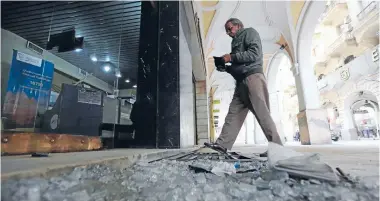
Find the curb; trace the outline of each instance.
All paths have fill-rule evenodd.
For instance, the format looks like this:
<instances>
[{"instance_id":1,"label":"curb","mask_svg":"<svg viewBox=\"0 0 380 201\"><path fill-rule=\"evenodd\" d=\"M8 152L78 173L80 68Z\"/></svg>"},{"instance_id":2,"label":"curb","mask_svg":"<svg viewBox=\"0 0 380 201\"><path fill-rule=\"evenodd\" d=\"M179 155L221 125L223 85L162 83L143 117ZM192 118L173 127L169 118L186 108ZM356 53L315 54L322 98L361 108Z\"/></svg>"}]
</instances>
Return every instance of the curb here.
<instances>
[{"instance_id":1,"label":"curb","mask_svg":"<svg viewBox=\"0 0 380 201\"><path fill-rule=\"evenodd\" d=\"M1 182L4 182L8 180L12 180L27 179L33 177L45 178L55 176L72 171L75 167L87 167L95 165L107 165L113 168L118 169L122 169L127 168L139 161L152 160L177 154L183 152L194 150L193 147L189 149L185 149L171 150L160 151L152 153L141 154L137 154L129 156L108 158L100 160L96 160L63 165L51 166L46 168L42 168L30 170L14 172L1 175Z\"/></svg>"}]
</instances>

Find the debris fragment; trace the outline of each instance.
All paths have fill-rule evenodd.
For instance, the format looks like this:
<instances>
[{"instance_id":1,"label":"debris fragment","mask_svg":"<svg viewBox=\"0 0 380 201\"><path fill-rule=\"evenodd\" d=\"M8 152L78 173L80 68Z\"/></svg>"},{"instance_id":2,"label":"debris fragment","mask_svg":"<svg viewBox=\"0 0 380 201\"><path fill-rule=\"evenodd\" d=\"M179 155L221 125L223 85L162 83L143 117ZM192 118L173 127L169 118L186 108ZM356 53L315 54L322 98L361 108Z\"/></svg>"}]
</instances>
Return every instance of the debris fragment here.
<instances>
[{"instance_id":1,"label":"debris fragment","mask_svg":"<svg viewBox=\"0 0 380 201\"><path fill-rule=\"evenodd\" d=\"M359 180L354 185L344 180L333 184L324 180L299 178L293 177L285 172L275 171L269 168L266 161L241 161L239 170L251 170L253 172L232 174L228 176L218 176L210 171L197 173L188 167L200 168L202 170L209 170L213 167L230 164L234 169L234 162L227 163L214 160L200 160L176 161L165 159L150 163L146 162L139 162L126 169L114 169L105 165L95 165L84 167L78 167L67 173L63 173L50 178L36 178L16 180L7 180L2 182L2 189L1 200L13 201L26 200L42 200L46 201L67 200L113 200L117 201L128 200L184 200L188 201L205 200L229 201L256 200L343 200L362 201L379 200L379 183L378 178Z\"/></svg>"}]
</instances>

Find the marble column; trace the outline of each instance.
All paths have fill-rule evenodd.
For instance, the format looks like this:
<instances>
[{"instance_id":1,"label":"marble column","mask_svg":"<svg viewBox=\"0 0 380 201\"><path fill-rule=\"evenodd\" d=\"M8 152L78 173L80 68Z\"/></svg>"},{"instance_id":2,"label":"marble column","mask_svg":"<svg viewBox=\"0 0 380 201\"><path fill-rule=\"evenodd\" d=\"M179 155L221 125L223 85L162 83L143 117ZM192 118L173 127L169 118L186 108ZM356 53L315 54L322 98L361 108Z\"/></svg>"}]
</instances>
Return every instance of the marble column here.
<instances>
[{"instance_id":1,"label":"marble column","mask_svg":"<svg viewBox=\"0 0 380 201\"><path fill-rule=\"evenodd\" d=\"M179 61L179 2L171 1L142 1L142 9L140 35L139 66L138 73L137 101L139 104L139 123L136 129L136 142L140 147L163 148L180 148L180 106Z\"/></svg>"},{"instance_id":2,"label":"marble column","mask_svg":"<svg viewBox=\"0 0 380 201\"><path fill-rule=\"evenodd\" d=\"M331 136L327 119L327 114L326 110L320 107L319 93L315 76L313 70L311 62L304 59L300 66L297 62L292 68L295 79L296 85L299 104L299 112L297 116L298 120L300 135L301 144L305 145L316 144L331 144Z\"/></svg>"},{"instance_id":3,"label":"marble column","mask_svg":"<svg viewBox=\"0 0 380 201\"><path fill-rule=\"evenodd\" d=\"M158 129L158 148L180 148L180 91L179 76L180 72L179 63L179 1L158 1L158 7L160 12L159 21L159 26L158 30L160 34L159 39L159 55L158 88L158 116L159 118L157 122Z\"/></svg>"}]
</instances>

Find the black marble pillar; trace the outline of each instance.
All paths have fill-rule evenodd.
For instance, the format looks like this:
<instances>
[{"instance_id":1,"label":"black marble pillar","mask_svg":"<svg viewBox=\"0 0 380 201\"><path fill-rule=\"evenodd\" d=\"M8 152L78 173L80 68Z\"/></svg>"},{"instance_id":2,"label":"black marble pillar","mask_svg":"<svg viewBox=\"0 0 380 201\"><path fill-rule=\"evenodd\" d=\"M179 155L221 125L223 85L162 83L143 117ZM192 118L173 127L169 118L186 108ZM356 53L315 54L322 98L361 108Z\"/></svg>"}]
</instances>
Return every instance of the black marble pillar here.
<instances>
[{"instance_id":1,"label":"black marble pillar","mask_svg":"<svg viewBox=\"0 0 380 201\"><path fill-rule=\"evenodd\" d=\"M137 100L139 107L138 121L135 134L136 142L140 147L165 148L180 148L180 120L179 57L179 1L155 1L154 3L147 1L142 1L142 10L140 36L139 65L137 91Z\"/></svg>"}]
</instances>

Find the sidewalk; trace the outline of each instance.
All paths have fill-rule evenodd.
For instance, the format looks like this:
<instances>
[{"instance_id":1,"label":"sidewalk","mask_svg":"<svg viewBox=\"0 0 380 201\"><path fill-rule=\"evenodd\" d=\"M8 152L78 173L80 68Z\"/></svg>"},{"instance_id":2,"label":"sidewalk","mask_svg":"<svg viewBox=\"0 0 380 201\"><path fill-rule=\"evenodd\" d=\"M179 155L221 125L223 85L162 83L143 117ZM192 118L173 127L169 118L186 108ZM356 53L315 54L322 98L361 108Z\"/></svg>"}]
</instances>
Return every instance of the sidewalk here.
<instances>
[{"instance_id":1,"label":"sidewalk","mask_svg":"<svg viewBox=\"0 0 380 201\"><path fill-rule=\"evenodd\" d=\"M172 149L174 150L164 149L115 149L111 150L94 151L84 152L58 153L49 154L49 157L31 157L30 155L12 156L1 156L1 180L16 176L20 177L38 175L45 175L49 172L56 171L63 171L78 166L100 163L117 163L124 159L124 162L128 160L130 164L135 161L146 158L150 160L157 158L175 154L186 150Z\"/></svg>"},{"instance_id":2,"label":"sidewalk","mask_svg":"<svg viewBox=\"0 0 380 201\"><path fill-rule=\"evenodd\" d=\"M364 141L354 141L352 142L338 141L338 143L334 143L329 145L301 145L293 143L284 145L298 152L311 153L317 153L320 155L320 159L330 165L334 168L339 166L344 172L355 176L364 177L370 176L379 177L379 146L378 141L374 142ZM233 151L244 153L261 153L267 150L267 145L259 145L255 146L242 146L234 147Z\"/></svg>"}]
</instances>

